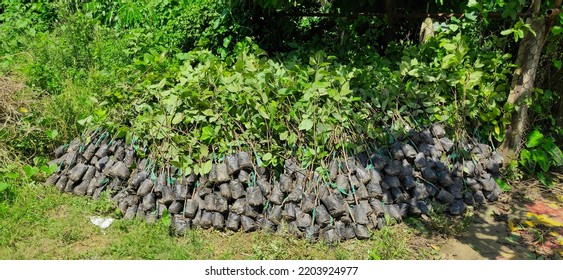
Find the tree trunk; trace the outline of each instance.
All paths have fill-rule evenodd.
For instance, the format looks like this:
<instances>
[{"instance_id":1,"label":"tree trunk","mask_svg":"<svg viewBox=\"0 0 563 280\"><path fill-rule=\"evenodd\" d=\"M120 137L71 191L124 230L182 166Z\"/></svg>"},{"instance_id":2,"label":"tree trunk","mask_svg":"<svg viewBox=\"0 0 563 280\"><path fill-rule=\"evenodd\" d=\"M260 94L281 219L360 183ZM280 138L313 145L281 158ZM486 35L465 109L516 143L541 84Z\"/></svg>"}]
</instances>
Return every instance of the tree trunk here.
<instances>
[{"instance_id":1,"label":"tree trunk","mask_svg":"<svg viewBox=\"0 0 563 280\"><path fill-rule=\"evenodd\" d=\"M504 159L505 164L517 159L523 143L523 139L527 128L527 123L528 107L525 102L531 95L542 50L545 43L546 33L545 17L539 15L539 4L540 0L536 0L533 7L534 13L534 17L528 19L526 22L536 34L535 36L531 32L527 32L520 44L516 63L518 67L514 72L510 91L507 102L514 107L514 111L512 115L511 123L507 130L505 139L500 148L500 152Z\"/></svg>"},{"instance_id":2,"label":"tree trunk","mask_svg":"<svg viewBox=\"0 0 563 280\"><path fill-rule=\"evenodd\" d=\"M547 11L548 17L546 29L546 34L548 33L555 20L558 16L561 10L561 5L563 1L561 0L556 0L553 5L551 9ZM559 128L563 128L563 92L559 91L559 100L556 113L554 113L556 117L557 125ZM560 146L563 141L563 135L558 135L558 140Z\"/></svg>"}]
</instances>

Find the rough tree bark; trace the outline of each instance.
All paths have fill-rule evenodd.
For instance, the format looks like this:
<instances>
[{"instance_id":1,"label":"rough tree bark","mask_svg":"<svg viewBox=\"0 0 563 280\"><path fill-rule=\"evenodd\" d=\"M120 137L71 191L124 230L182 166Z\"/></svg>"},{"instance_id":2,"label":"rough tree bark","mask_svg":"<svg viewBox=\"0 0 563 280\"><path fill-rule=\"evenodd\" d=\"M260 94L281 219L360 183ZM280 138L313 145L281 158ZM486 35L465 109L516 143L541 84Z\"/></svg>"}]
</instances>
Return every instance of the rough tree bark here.
<instances>
[{"instance_id":1,"label":"rough tree bark","mask_svg":"<svg viewBox=\"0 0 563 280\"><path fill-rule=\"evenodd\" d=\"M562 9L561 5L563 1L562 0L558 0L548 12L549 16L547 24L547 29L550 29L552 24L556 19L558 15L562 12L561 9ZM557 125L559 128L563 128L563 91L562 93L560 89L559 92L559 100L558 104L557 109L555 112L556 115ZM563 135L559 135L558 140L561 143L563 143Z\"/></svg>"},{"instance_id":2,"label":"rough tree bark","mask_svg":"<svg viewBox=\"0 0 563 280\"><path fill-rule=\"evenodd\" d=\"M546 39L546 35L550 28L549 19L540 14L541 0L535 0L532 7L533 17L527 19L526 23L530 25L532 30L536 33L535 35L527 31L520 45L516 62L517 66L512 80L511 87L507 102L515 108L512 114L511 123L506 132L506 137L500 148L500 152L504 159L505 165L513 160L517 160L523 141L527 127L528 107L525 101L531 96L539 62ZM555 8L561 6L561 0L557 0L554 4Z\"/></svg>"}]
</instances>

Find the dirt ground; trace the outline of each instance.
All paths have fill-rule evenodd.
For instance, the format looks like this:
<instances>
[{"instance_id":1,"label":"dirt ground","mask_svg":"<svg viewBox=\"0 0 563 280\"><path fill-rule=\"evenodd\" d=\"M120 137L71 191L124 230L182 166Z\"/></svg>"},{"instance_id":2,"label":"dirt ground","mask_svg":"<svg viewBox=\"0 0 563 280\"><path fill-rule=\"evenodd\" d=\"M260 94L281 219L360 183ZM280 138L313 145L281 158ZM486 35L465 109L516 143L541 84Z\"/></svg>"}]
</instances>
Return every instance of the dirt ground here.
<instances>
[{"instance_id":1,"label":"dirt ground","mask_svg":"<svg viewBox=\"0 0 563 280\"><path fill-rule=\"evenodd\" d=\"M492 260L499 259L503 260L558 259L563 259L563 182L563 175L559 174L559 184L551 188L542 187L540 183L534 180L523 181L512 185L512 190L503 194L500 200L494 203L490 203L483 208L475 210L473 223L465 230L459 234L436 241L439 253L443 259L480 260Z\"/></svg>"}]
</instances>

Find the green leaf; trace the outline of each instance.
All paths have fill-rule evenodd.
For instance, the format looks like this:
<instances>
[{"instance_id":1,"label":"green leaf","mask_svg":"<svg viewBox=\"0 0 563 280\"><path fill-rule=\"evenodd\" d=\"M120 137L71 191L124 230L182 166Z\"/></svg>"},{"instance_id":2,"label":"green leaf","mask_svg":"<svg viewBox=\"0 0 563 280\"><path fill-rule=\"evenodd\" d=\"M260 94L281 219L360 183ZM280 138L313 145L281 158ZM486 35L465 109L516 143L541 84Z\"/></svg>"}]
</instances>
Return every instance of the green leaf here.
<instances>
[{"instance_id":1,"label":"green leaf","mask_svg":"<svg viewBox=\"0 0 563 280\"><path fill-rule=\"evenodd\" d=\"M231 38L229 37L227 37L223 39L223 47L227 48L230 42L231 42Z\"/></svg>"},{"instance_id":2,"label":"green leaf","mask_svg":"<svg viewBox=\"0 0 563 280\"><path fill-rule=\"evenodd\" d=\"M503 180L499 178L497 179L495 179L495 180L499 186L502 191L506 192L511 190L512 189L510 185Z\"/></svg>"},{"instance_id":3,"label":"green leaf","mask_svg":"<svg viewBox=\"0 0 563 280\"><path fill-rule=\"evenodd\" d=\"M77 123L83 126L87 123L90 123L92 118L91 114L90 116L87 117L83 119L77 121Z\"/></svg>"},{"instance_id":4,"label":"green leaf","mask_svg":"<svg viewBox=\"0 0 563 280\"><path fill-rule=\"evenodd\" d=\"M5 176L11 179L17 179L21 176L17 173L13 172L9 173L8 172Z\"/></svg>"},{"instance_id":5,"label":"green leaf","mask_svg":"<svg viewBox=\"0 0 563 280\"><path fill-rule=\"evenodd\" d=\"M542 172L539 172L538 175L538 180L545 186L549 188L553 187L555 185L554 182L551 177Z\"/></svg>"},{"instance_id":6,"label":"green leaf","mask_svg":"<svg viewBox=\"0 0 563 280\"><path fill-rule=\"evenodd\" d=\"M184 118L184 114L182 113L176 113L173 119L172 120L172 124L175 125L181 123Z\"/></svg>"},{"instance_id":7,"label":"green leaf","mask_svg":"<svg viewBox=\"0 0 563 280\"><path fill-rule=\"evenodd\" d=\"M519 38L523 38L524 36L524 31L520 29L518 30L516 30L514 36L515 34L515 42L518 41Z\"/></svg>"},{"instance_id":8,"label":"green leaf","mask_svg":"<svg viewBox=\"0 0 563 280\"><path fill-rule=\"evenodd\" d=\"M171 216L168 211L168 210L165 209L163 212L161 219L158 221L165 227L170 227L171 223Z\"/></svg>"},{"instance_id":9,"label":"green leaf","mask_svg":"<svg viewBox=\"0 0 563 280\"><path fill-rule=\"evenodd\" d=\"M562 65L562 61L557 59L553 59L552 61L555 67L559 70L561 69Z\"/></svg>"},{"instance_id":10,"label":"green leaf","mask_svg":"<svg viewBox=\"0 0 563 280\"><path fill-rule=\"evenodd\" d=\"M534 165L536 164L533 162L532 161L532 157L530 151L526 149L523 149L521 152L520 157L520 161L523 166L527 166L531 164ZM531 166L532 168L535 166Z\"/></svg>"},{"instance_id":11,"label":"green leaf","mask_svg":"<svg viewBox=\"0 0 563 280\"><path fill-rule=\"evenodd\" d=\"M263 166L263 163L260 157L256 152L255 150L254 155L255 155L255 159L257 163L258 166Z\"/></svg>"},{"instance_id":12,"label":"green leaf","mask_svg":"<svg viewBox=\"0 0 563 280\"><path fill-rule=\"evenodd\" d=\"M50 164L49 166L49 170L48 174L52 174L56 172L58 168L58 166L57 165L53 163L54 164Z\"/></svg>"},{"instance_id":13,"label":"green leaf","mask_svg":"<svg viewBox=\"0 0 563 280\"><path fill-rule=\"evenodd\" d=\"M306 131L310 130L313 126L314 124L312 120L308 119L303 119L299 126L299 130L306 130Z\"/></svg>"},{"instance_id":14,"label":"green leaf","mask_svg":"<svg viewBox=\"0 0 563 280\"><path fill-rule=\"evenodd\" d=\"M262 160L267 161L271 160L273 157L271 153L267 153L262 156Z\"/></svg>"},{"instance_id":15,"label":"green leaf","mask_svg":"<svg viewBox=\"0 0 563 280\"><path fill-rule=\"evenodd\" d=\"M204 141L212 138L214 134L214 130L212 126L206 126L202 128L202 133L200 139L200 140Z\"/></svg>"},{"instance_id":16,"label":"green leaf","mask_svg":"<svg viewBox=\"0 0 563 280\"><path fill-rule=\"evenodd\" d=\"M313 57L309 57L309 65L312 66L316 65L317 64L314 58Z\"/></svg>"},{"instance_id":17,"label":"green leaf","mask_svg":"<svg viewBox=\"0 0 563 280\"><path fill-rule=\"evenodd\" d=\"M525 29L529 32L535 37L537 35L535 31L533 30L529 24L525 24L527 25L524 25ZM522 30L521 34L523 38L524 36L524 32Z\"/></svg>"},{"instance_id":18,"label":"green leaf","mask_svg":"<svg viewBox=\"0 0 563 280\"><path fill-rule=\"evenodd\" d=\"M211 171L212 167L212 160L210 160L206 162L201 166L201 174L207 174Z\"/></svg>"},{"instance_id":19,"label":"green leaf","mask_svg":"<svg viewBox=\"0 0 563 280\"><path fill-rule=\"evenodd\" d=\"M477 71L470 73L469 80L467 84L469 87L474 86L478 84L483 74L484 73L480 71Z\"/></svg>"},{"instance_id":20,"label":"green leaf","mask_svg":"<svg viewBox=\"0 0 563 280\"><path fill-rule=\"evenodd\" d=\"M544 138L544 135L538 130L536 129L530 133L527 140L526 145L527 148L532 148L537 146L543 142Z\"/></svg>"},{"instance_id":21,"label":"green leaf","mask_svg":"<svg viewBox=\"0 0 563 280\"><path fill-rule=\"evenodd\" d=\"M45 165L41 166L40 169L41 171L47 173L48 175L49 171L49 167Z\"/></svg>"},{"instance_id":22,"label":"green leaf","mask_svg":"<svg viewBox=\"0 0 563 280\"><path fill-rule=\"evenodd\" d=\"M563 166L563 154L562 152L557 146L553 145L554 146L550 148L552 149L547 150L550 155L551 155L552 159L553 162L555 166Z\"/></svg>"},{"instance_id":23,"label":"green leaf","mask_svg":"<svg viewBox=\"0 0 563 280\"><path fill-rule=\"evenodd\" d=\"M179 53L175 55L177 59L178 58L180 60L185 60L189 59L190 55L191 54L185 53Z\"/></svg>"},{"instance_id":24,"label":"green leaf","mask_svg":"<svg viewBox=\"0 0 563 280\"><path fill-rule=\"evenodd\" d=\"M56 138L59 134L57 130L56 129L54 130L50 130L46 131L47 136L52 140Z\"/></svg>"},{"instance_id":25,"label":"green leaf","mask_svg":"<svg viewBox=\"0 0 563 280\"><path fill-rule=\"evenodd\" d=\"M200 158L206 158L208 156L209 152L208 146L204 145L201 145L200 150Z\"/></svg>"},{"instance_id":26,"label":"green leaf","mask_svg":"<svg viewBox=\"0 0 563 280\"><path fill-rule=\"evenodd\" d=\"M29 179L30 178L32 177L39 172L39 168L38 167L34 167L27 165L26 164L23 168L23 169Z\"/></svg>"},{"instance_id":27,"label":"green leaf","mask_svg":"<svg viewBox=\"0 0 563 280\"><path fill-rule=\"evenodd\" d=\"M479 6L479 3L475 0L469 0L467 6L470 7L475 7Z\"/></svg>"},{"instance_id":28,"label":"green leaf","mask_svg":"<svg viewBox=\"0 0 563 280\"><path fill-rule=\"evenodd\" d=\"M474 12L466 12L465 14L465 18L471 20L471 21L475 21L477 19L478 15L477 13L473 11Z\"/></svg>"},{"instance_id":29,"label":"green leaf","mask_svg":"<svg viewBox=\"0 0 563 280\"><path fill-rule=\"evenodd\" d=\"M536 149L531 152L533 158L536 162L541 168L544 172L547 172L549 170L550 164L550 160L548 156L544 151L539 149Z\"/></svg>"},{"instance_id":30,"label":"green leaf","mask_svg":"<svg viewBox=\"0 0 563 280\"><path fill-rule=\"evenodd\" d=\"M0 182L0 193L8 189L11 186L8 183L4 182Z\"/></svg>"},{"instance_id":31,"label":"green leaf","mask_svg":"<svg viewBox=\"0 0 563 280\"><path fill-rule=\"evenodd\" d=\"M40 167L41 171L42 171L48 175L50 175L56 172L58 167L56 164L51 164L48 166L44 165Z\"/></svg>"},{"instance_id":32,"label":"green leaf","mask_svg":"<svg viewBox=\"0 0 563 280\"><path fill-rule=\"evenodd\" d=\"M213 116L215 115L212 109L207 109L201 112L204 114L204 115L210 117L208 116Z\"/></svg>"},{"instance_id":33,"label":"green leaf","mask_svg":"<svg viewBox=\"0 0 563 280\"><path fill-rule=\"evenodd\" d=\"M186 167L183 169L183 173L186 174L191 174L193 170L192 169L191 167Z\"/></svg>"},{"instance_id":34,"label":"green leaf","mask_svg":"<svg viewBox=\"0 0 563 280\"><path fill-rule=\"evenodd\" d=\"M455 44L449 43L447 43L442 46L448 51L453 51L457 49L457 46Z\"/></svg>"},{"instance_id":35,"label":"green leaf","mask_svg":"<svg viewBox=\"0 0 563 280\"><path fill-rule=\"evenodd\" d=\"M353 92L350 88L349 82L344 82L346 83L342 84L342 87L340 91L340 96L346 96L348 94Z\"/></svg>"},{"instance_id":36,"label":"green leaf","mask_svg":"<svg viewBox=\"0 0 563 280\"><path fill-rule=\"evenodd\" d=\"M381 106L381 110L384 111L386 110L388 102L389 102L389 98L386 98L382 101Z\"/></svg>"},{"instance_id":37,"label":"green leaf","mask_svg":"<svg viewBox=\"0 0 563 280\"><path fill-rule=\"evenodd\" d=\"M235 93L239 91L240 89L240 88L233 84L230 84L225 87L226 90L232 93Z\"/></svg>"},{"instance_id":38,"label":"green leaf","mask_svg":"<svg viewBox=\"0 0 563 280\"><path fill-rule=\"evenodd\" d=\"M295 133L291 133L287 139L288 144L290 145L294 145L297 141L297 135Z\"/></svg>"},{"instance_id":39,"label":"green leaf","mask_svg":"<svg viewBox=\"0 0 563 280\"><path fill-rule=\"evenodd\" d=\"M149 88L154 89L161 89L165 86L166 82L166 78L164 78L157 84L153 84L149 86Z\"/></svg>"},{"instance_id":40,"label":"green leaf","mask_svg":"<svg viewBox=\"0 0 563 280\"><path fill-rule=\"evenodd\" d=\"M446 69L449 68L450 65L456 63L457 59L455 58L455 54L449 54L445 56L442 61L442 68Z\"/></svg>"},{"instance_id":41,"label":"green leaf","mask_svg":"<svg viewBox=\"0 0 563 280\"><path fill-rule=\"evenodd\" d=\"M269 118L268 114L267 114L264 106L259 106L258 109L259 114L265 119L269 119Z\"/></svg>"},{"instance_id":42,"label":"green leaf","mask_svg":"<svg viewBox=\"0 0 563 280\"><path fill-rule=\"evenodd\" d=\"M494 128L494 132L496 135L500 135L500 127L497 125L495 125Z\"/></svg>"},{"instance_id":43,"label":"green leaf","mask_svg":"<svg viewBox=\"0 0 563 280\"><path fill-rule=\"evenodd\" d=\"M501 31L501 35L504 35L505 36L514 32L514 30L512 29L509 29Z\"/></svg>"}]
</instances>

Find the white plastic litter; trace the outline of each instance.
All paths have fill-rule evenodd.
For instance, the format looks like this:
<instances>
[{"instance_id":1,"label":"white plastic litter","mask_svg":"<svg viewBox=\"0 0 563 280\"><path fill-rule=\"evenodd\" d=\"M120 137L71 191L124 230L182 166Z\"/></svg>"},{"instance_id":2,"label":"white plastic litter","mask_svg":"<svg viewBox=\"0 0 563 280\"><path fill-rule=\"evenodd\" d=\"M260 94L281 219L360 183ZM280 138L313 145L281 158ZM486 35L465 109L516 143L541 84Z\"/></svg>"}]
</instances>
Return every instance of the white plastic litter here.
<instances>
[{"instance_id":1,"label":"white plastic litter","mask_svg":"<svg viewBox=\"0 0 563 280\"><path fill-rule=\"evenodd\" d=\"M89 217L90 221L95 225L101 228L101 229L105 229L109 227L113 222L115 220L112 218L108 218L96 216L91 216L93 217Z\"/></svg>"}]
</instances>

